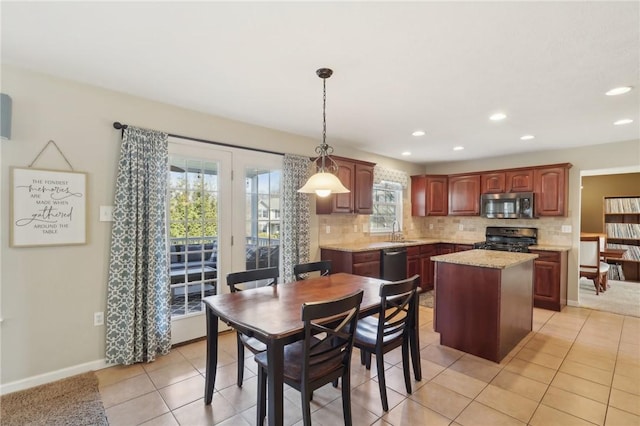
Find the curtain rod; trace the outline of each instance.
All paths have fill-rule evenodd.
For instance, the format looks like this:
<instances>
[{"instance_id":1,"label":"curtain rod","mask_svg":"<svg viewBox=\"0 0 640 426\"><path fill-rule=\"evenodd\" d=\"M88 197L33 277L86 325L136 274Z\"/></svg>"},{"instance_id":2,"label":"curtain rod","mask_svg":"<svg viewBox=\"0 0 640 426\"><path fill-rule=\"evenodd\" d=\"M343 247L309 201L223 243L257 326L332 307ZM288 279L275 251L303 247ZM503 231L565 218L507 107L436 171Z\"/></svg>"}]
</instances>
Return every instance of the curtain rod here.
<instances>
[{"instance_id":1,"label":"curtain rod","mask_svg":"<svg viewBox=\"0 0 640 426\"><path fill-rule=\"evenodd\" d=\"M256 148L240 146L237 145L219 142L209 140L190 137L168 133L168 136L173 137L184 139L197 142L216 145L253 151L284 156L284 153ZM112 126L116 129L124 131L128 126L127 124L122 124L119 122L114 122Z\"/></svg>"}]
</instances>

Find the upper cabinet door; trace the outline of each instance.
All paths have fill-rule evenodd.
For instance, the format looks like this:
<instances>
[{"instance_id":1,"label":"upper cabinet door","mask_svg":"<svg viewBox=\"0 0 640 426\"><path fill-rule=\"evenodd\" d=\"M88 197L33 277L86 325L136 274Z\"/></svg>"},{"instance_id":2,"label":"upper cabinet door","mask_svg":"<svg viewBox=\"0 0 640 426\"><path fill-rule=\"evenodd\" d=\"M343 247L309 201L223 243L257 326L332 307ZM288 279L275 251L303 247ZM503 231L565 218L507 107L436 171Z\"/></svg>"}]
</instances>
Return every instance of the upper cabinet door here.
<instances>
[{"instance_id":1,"label":"upper cabinet door","mask_svg":"<svg viewBox=\"0 0 640 426\"><path fill-rule=\"evenodd\" d=\"M507 171L506 174L506 192L534 192L534 169L525 169L527 170Z\"/></svg>"},{"instance_id":2,"label":"upper cabinet door","mask_svg":"<svg viewBox=\"0 0 640 426\"><path fill-rule=\"evenodd\" d=\"M470 175L462 175L449 177L448 181L449 197L449 215L480 215L480 189L481 181L479 173Z\"/></svg>"},{"instance_id":3,"label":"upper cabinet door","mask_svg":"<svg viewBox=\"0 0 640 426\"><path fill-rule=\"evenodd\" d=\"M534 174L535 208L536 216L567 216L568 200L568 173L569 165L561 165L553 167L535 169Z\"/></svg>"},{"instance_id":4,"label":"upper cabinet door","mask_svg":"<svg viewBox=\"0 0 640 426\"><path fill-rule=\"evenodd\" d=\"M448 213L448 180L447 176L427 176L426 183L426 214L430 216L446 216Z\"/></svg>"},{"instance_id":5,"label":"upper cabinet door","mask_svg":"<svg viewBox=\"0 0 640 426\"><path fill-rule=\"evenodd\" d=\"M423 174L422 176L411 176L411 208L412 216L426 216L426 184L427 178Z\"/></svg>"},{"instance_id":6,"label":"upper cabinet door","mask_svg":"<svg viewBox=\"0 0 640 426\"><path fill-rule=\"evenodd\" d=\"M481 175L482 194L495 193L505 193L505 172L495 172L493 173L485 173Z\"/></svg>"},{"instance_id":7,"label":"upper cabinet door","mask_svg":"<svg viewBox=\"0 0 640 426\"><path fill-rule=\"evenodd\" d=\"M354 199L355 203L354 212L357 214L372 214L373 208L373 166L357 163L355 165L355 190Z\"/></svg>"}]
</instances>

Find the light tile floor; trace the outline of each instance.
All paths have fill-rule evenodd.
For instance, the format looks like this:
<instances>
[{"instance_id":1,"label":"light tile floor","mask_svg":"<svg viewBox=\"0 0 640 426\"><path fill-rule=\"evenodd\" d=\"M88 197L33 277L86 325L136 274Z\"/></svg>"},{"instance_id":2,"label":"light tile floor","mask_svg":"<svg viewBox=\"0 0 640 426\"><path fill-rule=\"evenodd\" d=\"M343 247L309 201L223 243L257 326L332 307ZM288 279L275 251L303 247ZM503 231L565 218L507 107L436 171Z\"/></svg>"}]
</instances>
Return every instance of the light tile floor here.
<instances>
[{"instance_id":1,"label":"light tile floor","mask_svg":"<svg viewBox=\"0 0 640 426\"><path fill-rule=\"evenodd\" d=\"M374 361L370 372L360 365L358 351L354 350L352 365L352 408L354 424L382 426L391 425L579 425L640 426L640 318L613 314L568 306L560 313L534 308L534 330L499 364L494 363L441 345L432 325L433 309L420 307L420 318L422 381L413 383L413 393L409 396L405 391L399 349L385 356L390 411L382 412ZM250 357L245 364L245 380L242 388L236 387L236 335L231 332L220 336L219 364L213 401L210 406L204 406L205 341L174 348L170 354L150 364L108 368L97 372L101 393L110 425L254 425L256 410L256 365ZM339 425L343 423L340 390L327 385L314 393L312 421L314 425ZM285 425L302 425L299 392L285 387Z\"/></svg>"}]
</instances>

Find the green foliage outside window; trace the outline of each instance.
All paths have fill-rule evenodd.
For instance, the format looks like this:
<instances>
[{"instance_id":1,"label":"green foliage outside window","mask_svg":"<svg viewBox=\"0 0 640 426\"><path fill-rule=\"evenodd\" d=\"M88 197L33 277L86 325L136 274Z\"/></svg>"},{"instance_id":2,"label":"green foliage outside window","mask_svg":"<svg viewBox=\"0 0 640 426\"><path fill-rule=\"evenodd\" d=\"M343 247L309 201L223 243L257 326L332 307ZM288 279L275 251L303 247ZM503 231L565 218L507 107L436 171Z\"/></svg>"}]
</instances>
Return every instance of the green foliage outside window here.
<instances>
[{"instance_id":1,"label":"green foliage outside window","mask_svg":"<svg viewBox=\"0 0 640 426\"><path fill-rule=\"evenodd\" d=\"M181 238L208 237L217 236L217 200L215 193L202 190L202 182L195 184L192 192L185 189L175 190L171 190L169 205L170 228L169 230L170 238Z\"/></svg>"}]
</instances>

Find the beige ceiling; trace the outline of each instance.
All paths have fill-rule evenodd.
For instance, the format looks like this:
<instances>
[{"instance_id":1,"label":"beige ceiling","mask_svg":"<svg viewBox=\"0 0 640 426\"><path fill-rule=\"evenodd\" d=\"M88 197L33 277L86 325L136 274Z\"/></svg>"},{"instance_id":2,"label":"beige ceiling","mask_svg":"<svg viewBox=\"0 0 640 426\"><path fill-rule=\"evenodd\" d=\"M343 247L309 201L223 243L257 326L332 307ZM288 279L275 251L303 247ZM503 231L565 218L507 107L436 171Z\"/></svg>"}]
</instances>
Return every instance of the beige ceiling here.
<instances>
[{"instance_id":1,"label":"beige ceiling","mask_svg":"<svg viewBox=\"0 0 640 426\"><path fill-rule=\"evenodd\" d=\"M322 131L322 81L314 73L320 67L331 67L335 73L327 82L327 141L337 149L346 146L419 163L468 159L531 151L640 139L640 2L279 2L1 2L2 62L199 111L319 139ZM603 94L612 87L634 85L632 92L612 98ZM507 119L497 123L487 117L498 110L507 114ZM613 126L613 122L626 117L635 120L631 125ZM427 133L418 139L410 134L418 128ZM519 140L525 134L536 135L532 141ZM402 151L412 151L412 157L400 157ZM452 151L453 146L465 146L463 151ZM163 130L172 132L170 121Z\"/></svg>"}]
</instances>

